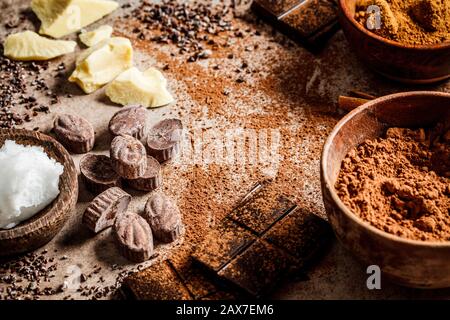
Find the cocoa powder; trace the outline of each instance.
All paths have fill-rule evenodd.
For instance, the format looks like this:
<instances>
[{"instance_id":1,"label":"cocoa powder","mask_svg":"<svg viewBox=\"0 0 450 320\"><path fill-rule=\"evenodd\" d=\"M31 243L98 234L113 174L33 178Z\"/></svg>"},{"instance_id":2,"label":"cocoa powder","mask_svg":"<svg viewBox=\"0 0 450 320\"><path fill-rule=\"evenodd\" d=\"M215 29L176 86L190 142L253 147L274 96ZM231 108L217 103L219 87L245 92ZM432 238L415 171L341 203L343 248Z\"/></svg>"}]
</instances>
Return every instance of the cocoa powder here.
<instances>
[{"instance_id":1,"label":"cocoa powder","mask_svg":"<svg viewBox=\"0 0 450 320\"><path fill-rule=\"evenodd\" d=\"M350 151L342 163L341 170L336 185L336 189L341 199L351 210L356 215L377 228L389 233L408 239L428 241L450 241L450 133L442 134L435 138L435 130L390 128L384 137L367 141Z\"/></svg>"},{"instance_id":2,"label":"cocoa powder","mask_svg":"<svg viewBox=\"0 0 450 320\"><path fill-rule=\"evenodd\" d=\"M427 45L440 43L450 41L450 2L447 0L358 0L356 7L355 19L365 27L370 26L370 31L388 39L411 45ZM380 27L376 26L376 13L369 11L372 5L377 6L380 10Z\"/></svg>"}]
</instances>

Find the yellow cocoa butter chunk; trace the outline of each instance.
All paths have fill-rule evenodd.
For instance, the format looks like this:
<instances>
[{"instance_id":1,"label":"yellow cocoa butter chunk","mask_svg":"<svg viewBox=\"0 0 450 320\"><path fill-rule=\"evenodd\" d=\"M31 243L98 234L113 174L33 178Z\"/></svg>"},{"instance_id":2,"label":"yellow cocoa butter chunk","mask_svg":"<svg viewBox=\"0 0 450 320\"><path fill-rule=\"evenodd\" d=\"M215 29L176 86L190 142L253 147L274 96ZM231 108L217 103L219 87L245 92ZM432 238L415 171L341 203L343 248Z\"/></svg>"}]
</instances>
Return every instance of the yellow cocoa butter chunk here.
<instances>
[{"instance_id":1,"label":"yellow cocoa butter chunk","mask_svg":"<svg viewBox=\"0 0 450 320\"><path fill-rule=\"evenodd\" d=\"M59 38L77 31L90 24L100 19L115 10L118 6L117 2L109 0L32 0L31 7L34 12L38 17L41 22L40 33L51 36L55 38Z\"/></svg>"},{"instance_id":2,"label":"yellow cocoa butter chunk","mask_svg":"<svg viewBox=\"0 0 450 320\"><path fill-rule=\"evenodd\" d=\"M112 27L107 25L104 25L92 31L81 33L79 36L80 41L86 45L86 46L91 47L99 43L104 40L110 38L113 32L113 28Z\"/></svg>"},{"instance_id":3,"label":"yellow cocoa butter chunk","mask_svg":"<svg viewBox=\"0 0 450 320\"><path fill-rule=\"evenodd\" d=\"M161 72L154 68L151 68L144 72L139 71L136 67L132 67L121 74L106 87L106 95L114 102L123 105L142 105L148 108L163 106L174 102L174 99L167 89L167 81L164 77Z\"/></svg>"},{"instance_id":4,"label":"yellow cocoa butter chunk","mask_svg":"<svg viewBox=\"0 0 450 320\"><path fill-rule=\"evenodd\" d=\"M76 63L76 67L69 79L69 81L77 83L85 93L91 93L95 91L111 81L124 71L131 67L133 62L133 51L131 43L128 39L120 37L114 37L103 41L96 45L87 49L79 55Z\"/></svg>"},{"instance_id":5,"label":"yellow cocoa butter chunk","mask_svg":"<svg viewBox=\"0 0 450 320\"><path fill-rule=\"evenodd\" d=\"M11 59L16 60L28 61L31 60L47 60L73 52L76 46L76 42L72 41L54 40L43 37L32 31L25 31L8 36L4 43L4 55Z\"/></svg>"}]
</instances>

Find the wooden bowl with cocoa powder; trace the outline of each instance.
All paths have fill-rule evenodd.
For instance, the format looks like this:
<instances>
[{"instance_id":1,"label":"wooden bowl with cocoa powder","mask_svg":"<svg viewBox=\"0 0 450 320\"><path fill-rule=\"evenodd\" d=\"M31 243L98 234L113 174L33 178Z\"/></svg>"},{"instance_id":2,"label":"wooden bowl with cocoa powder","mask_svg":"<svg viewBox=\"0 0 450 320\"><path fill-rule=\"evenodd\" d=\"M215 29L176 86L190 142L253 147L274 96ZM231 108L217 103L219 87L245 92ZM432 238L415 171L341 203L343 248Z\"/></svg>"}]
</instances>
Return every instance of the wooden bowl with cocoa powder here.
<instances>
[{"instance_id":1,"label":"wooden bowl with cocoa powder","mask_svg":"<svg viewBox=\"0 0 450 320\"><path fill-rule=\"evenodd\" d=\"M339 0L339 20L345 35L348 41L358 57L362 61L370 68L376 72L394 80L409 83L421 84L438 82L450 78L450 41L440 43L431 45L409 45L384 38L368 30L354 19L357 0Z\"/></svg>"},{"instance_id":2,"label":"wooden bowl with cocoa powder","mask_svg":"<svg viewBox=\"0 0 450 320\"><path fill-rule=\"evenodd\" d=\"M376 228L353 213L341 200L335 188L340 171L342 162L348 152L368 139L373 139L383 136L388 128L394 127L409 128L430 128L450 116L450 94L434 92L409 92L385 96L369 102L359 107L348 114L337 124L324 145L321 162L321 176L322 192L325 206L330 222L337 237L343 245L367 266L372 265L378 265L385 276L392 281L405 286L421 288L439 288L450 287L450 242L412 240L394 235Z\"/></svg>"},{"instance_id":3,"label":"wooden bowl with cocoa powder","mask_svg":"<svg viewBox=\"0 0 450 320\"><path fill-rule=\"evenodd\" d=\"M60 192L56 199L46 207L31 218L23 222L11 229L6 230L0 229L0 256L11 256L35 250L50 241L62 228L69 217L74 211L78 196L78 188L77 171L71 156L61 144L51 137L42 133L20 129L0 129L0 147L4 144L5 140L12 140L19 144L43 147L44 151L52 158L64 166L64 171L59 180L59 188Z\"/></svg>"}]
</instances>

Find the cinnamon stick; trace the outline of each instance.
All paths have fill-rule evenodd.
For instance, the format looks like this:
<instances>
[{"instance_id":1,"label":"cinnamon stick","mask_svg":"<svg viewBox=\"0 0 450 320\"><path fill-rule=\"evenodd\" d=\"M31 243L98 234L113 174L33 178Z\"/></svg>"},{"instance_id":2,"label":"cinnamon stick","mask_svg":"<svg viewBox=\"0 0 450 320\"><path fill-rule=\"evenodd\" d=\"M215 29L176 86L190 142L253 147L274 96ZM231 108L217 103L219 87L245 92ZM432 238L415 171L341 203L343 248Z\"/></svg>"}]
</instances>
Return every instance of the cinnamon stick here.
<instances>
[{"instance_id":1,"label":"cinnamon stick","mask_svg":"<svg viewBox=\"0 0 450 320\"><path fill-rule=\"evenodd\" d=\"M350 111L356 108L369 101L371 100L369 99L360 98L345 96L339 96L339 101L338 99L339 107L342 109L346 111Z\"/></svg>"},{"instance_id":2,"label":"cinnamon stick","mask_svg":"<svg viewBox=\"0 0 450 320\"><path fill-rule=\"evenodd\" d=\"M376 96L369 94L358 90L354 90L354 89L349 91L349 95L353 97L365 99L371 100L377 98Z\"/></svg>"}]
</instances>

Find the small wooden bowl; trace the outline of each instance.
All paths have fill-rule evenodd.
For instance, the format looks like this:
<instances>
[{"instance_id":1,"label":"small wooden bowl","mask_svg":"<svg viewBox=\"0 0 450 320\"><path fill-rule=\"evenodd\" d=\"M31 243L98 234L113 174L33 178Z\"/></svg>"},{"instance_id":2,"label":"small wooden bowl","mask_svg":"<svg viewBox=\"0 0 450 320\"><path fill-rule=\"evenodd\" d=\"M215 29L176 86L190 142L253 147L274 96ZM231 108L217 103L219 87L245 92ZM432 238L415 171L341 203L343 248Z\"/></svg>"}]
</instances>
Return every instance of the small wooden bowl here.
<instances>
[{"instance_id":1,"label":"small wooden bowl","mask_svg":"<svg viewBox=\"0 0 450 320\"><path fill-rule=\"evenodd\" d=\"M337 237L341 243L366 265L378 265L386 277L399 284L412 287L423 288L437 288L450 287L450 242L427 242L405 239L382 231L372 226L351 212L349 208L345 206L337 194L334 186L340 171L342 161L351 149L360 144L367 139L373 139L383 135L388 127L431 127L441 120L450 117L450 94L433 92L411 92L389 95L369 102L357 108L344 117L336 126L328 138L324 146L321 162L321 176L322 192L325 206L330 222Z\"/></svg>"},{"instance_id":2,"label":"small wooden bowl","mask_svg":"<svg viewBox=\"0 0 450 320\"><path fill-rule=\"evenodd\" d=\"M0 147L4 144L5 140L14 140L17 144L41 146L50 157L63 164L64 170L59 183L60 193L54 201L39 213L15 227L8 230L4 230L0 229L0 256L10 256L19 254L34 250L42 246L51 240L61 229L72 212L74 211L78 196L78 191L77 172L72 158L63 146L50 136L37 132L18 129L0 129Z\"/></svg>"},{"instance_id":3,"label":"small wooden bowl","mask_svg":"<svg viewBox=\"0 0 450 320\"><path fill-rule=\"evenodd\" d=\"M415 46L402 44L379 36L369 31L354 19L356 0L339 0L340 11L339 16L340 23L347 39L358 57L369 67L373 70L387 77L401 82L421 84L441 81L450 77L450 42L445 42L433 45L425 45Z\"/></svg>"}]
</instances>

